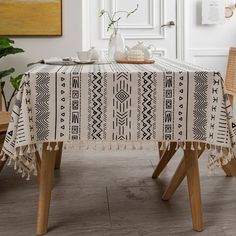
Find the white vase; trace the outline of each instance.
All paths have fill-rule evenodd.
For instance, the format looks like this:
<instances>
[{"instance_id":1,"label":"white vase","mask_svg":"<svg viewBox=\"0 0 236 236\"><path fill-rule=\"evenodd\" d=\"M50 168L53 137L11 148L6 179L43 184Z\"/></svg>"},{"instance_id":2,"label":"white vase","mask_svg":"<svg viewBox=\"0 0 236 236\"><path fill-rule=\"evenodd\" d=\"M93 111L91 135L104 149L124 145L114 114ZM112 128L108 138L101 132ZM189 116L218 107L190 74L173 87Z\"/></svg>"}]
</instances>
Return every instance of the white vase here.
<instances>
[{"instance_id":1,"label":"white vase","mask_svg":"<svg viewBox=\"0 0 236 236\"><path fill-rule=\"evenodd\" d=\"M120 33L116 31L116 32L114 31L110 37L109 42L108 51L108 55L110 59L114 59L115 52L125 52L125 42L124 37Z\"/></svg>"}]
</instances>

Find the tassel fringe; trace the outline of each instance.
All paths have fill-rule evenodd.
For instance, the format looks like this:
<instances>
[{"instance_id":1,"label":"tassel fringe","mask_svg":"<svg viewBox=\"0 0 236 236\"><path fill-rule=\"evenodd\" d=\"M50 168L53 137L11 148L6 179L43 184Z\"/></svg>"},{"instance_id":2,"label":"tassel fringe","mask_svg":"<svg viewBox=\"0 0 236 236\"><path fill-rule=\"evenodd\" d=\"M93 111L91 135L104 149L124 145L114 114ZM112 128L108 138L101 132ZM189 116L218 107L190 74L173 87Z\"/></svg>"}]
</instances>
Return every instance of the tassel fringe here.
<instances>
[{"instance_id":1,"label":"tassel fringe","mask_svg":"<svg viewBox=\"0 0 236 236\"><path fill-rule=\"evenodd\" d=\"M70 142L63 144L65 150L68 149L76 149L85 150L110 151L135 150L163 150L167 149L168 151L173 147L170 145L175 145L173 148L177 151L180 146L184 150L186 150L187 144L188 142L179 140L177 141L163 141L159 142L155 141L139 141L135 142L123 141L90 141ZM24 178L30 181L30 174L37 175L37 171L35 159L35 153L41 146L41 145L29 144L31 145L17 147L13 155L8 157L10 157L7 165L11 165L12 161L14 162L14 169ZM205 146L201 146L202 142L192 141L190 143L190 148L192 151L205 149L209 157L208 161L209 174L213 171L215 167L220 167L223 165L225 165L235 157L231 148L223 147L205 143ZM49 151L59 151L59 142L48 142L46 149ZM2 150L0 156L0 161L6 161L8 156L9 155ZM159 143L161 143L160 148Z\"/></svg>"}]
</instances>

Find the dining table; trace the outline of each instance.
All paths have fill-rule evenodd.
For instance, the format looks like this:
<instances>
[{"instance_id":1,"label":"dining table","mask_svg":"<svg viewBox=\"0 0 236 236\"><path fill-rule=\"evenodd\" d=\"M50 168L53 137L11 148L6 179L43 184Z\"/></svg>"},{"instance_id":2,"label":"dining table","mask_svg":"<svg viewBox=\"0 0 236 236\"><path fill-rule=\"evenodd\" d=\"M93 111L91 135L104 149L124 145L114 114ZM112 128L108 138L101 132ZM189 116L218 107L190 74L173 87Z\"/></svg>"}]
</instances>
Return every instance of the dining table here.
<instances>
[{"instance_id":1,"label":"dining table","mask_svg":"<svg viewBox=\"0 0 236 236\"><path fill-rule=\"evenodd\" d=\"M234 119L231 104L228 97L221 74L217 71L200 67L184 61L162 57L155 57L155 64L120 64L107 58L93 64L52 65L44 64L39 64L31 68L25 73L15 100L11 115L11 119L1 153L1 160L12 162L17 173L28 180L32 175L39 176L39 197L36 233L40 235L47 232L48 219L54 169L59 168L63 148L74 148L104 152L131 150L142 150L148 144L148 150L155 150L160 153L160 159L152 177L157 178L179 148L183 149L184 155L162 197L163 200L169 200L186 176L188 184L189 198L192 216L193 230L202 231L204 227L203 222L198 161L203 152L208 154L203 156L208 159L208 168L210 172L219 167L224 169L227 175L236 176L235 172L230 170L229 164L235 163L234 155L236 140L236 123Z\"/></svg>"}]
</instances>

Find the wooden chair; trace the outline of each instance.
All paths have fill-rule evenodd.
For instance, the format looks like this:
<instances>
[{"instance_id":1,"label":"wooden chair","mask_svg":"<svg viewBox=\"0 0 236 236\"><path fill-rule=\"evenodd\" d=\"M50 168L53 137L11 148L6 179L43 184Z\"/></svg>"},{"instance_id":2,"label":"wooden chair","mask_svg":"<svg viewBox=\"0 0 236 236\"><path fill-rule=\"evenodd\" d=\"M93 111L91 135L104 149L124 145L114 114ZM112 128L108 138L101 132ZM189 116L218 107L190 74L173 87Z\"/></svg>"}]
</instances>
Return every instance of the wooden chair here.
<instances>
[{"instance_id":1,"label":"wooden chair","mask_svg":"<svg viewBox=\"0 0 236 236\"><path fill-rule=\"evenodd\" d=\"M234 103L234 97L236 94L236 48L230 48L229 50L228 63L227 68L225 81L225 85L227 92L229 96L229 99L233 109ZM223 166L224 171L226 172L227 176L236 176L236 159L233 159L230 163L225 166Z\"/></svg>"},{"instance_id":2,"label":"wooden chair","mask_svg":"<svg viewBox=\"0 0 236 236\"><path fill-rule=\"evenodd\" d=\"M2 103L1 88L0 90L0 151L1 151L5 137L5 135L7 131L8 125L10 121L10 113L6 112L3 112L2 109ZM4 166L6 161L0 161L0 173L1 171L2 170Z\"/></svg>"},{"instance_id":3,"label":"wooden chair","mask_svg":"<svg viewBox=\"0 0 236 236\"><path fill-rule=\"evenodd\" d=\"M236 48L230 48L229 51L228 62L226 75L225 82L226 89L228 93L230 96L231 101L233 102L233 96L236 95Z\"/></svg>"}]
</instances>

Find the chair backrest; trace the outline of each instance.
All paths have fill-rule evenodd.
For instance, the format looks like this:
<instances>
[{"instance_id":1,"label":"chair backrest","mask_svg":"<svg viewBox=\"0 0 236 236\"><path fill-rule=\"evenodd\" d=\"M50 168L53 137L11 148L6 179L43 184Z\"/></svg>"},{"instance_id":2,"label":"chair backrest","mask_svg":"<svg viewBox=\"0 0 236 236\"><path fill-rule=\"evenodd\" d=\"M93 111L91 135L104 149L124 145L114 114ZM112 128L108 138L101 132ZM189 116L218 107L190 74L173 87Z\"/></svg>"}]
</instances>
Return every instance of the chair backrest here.
<instances>
[{"instance_id":1,"label":"chair backrest","mask_svg":"<svg viewBox=\"0 0 236 236\"><path fill-rule=\"evenodd\" d=\"M236 93L236 48L230 48L229 53L228 59L228 63L225 82L226 89L229 94L235 95Z\"/></svg>"},{"instance_id":2,"label":"chair backrest","mask_svg":"<svg viewBox=\"0 0 236 236\"><path fill-rule=\"evenodd\" d=\"M1 88L1 84L0 86L0 111L2 111L2 97Z\"/></svg>"}]
</instances>

